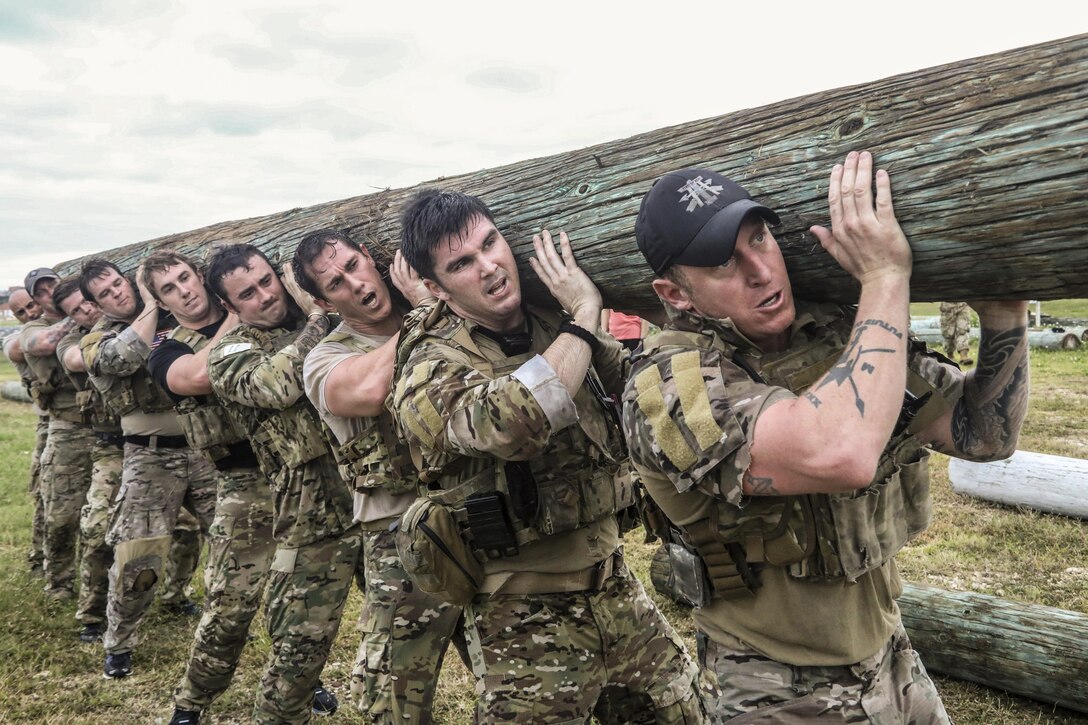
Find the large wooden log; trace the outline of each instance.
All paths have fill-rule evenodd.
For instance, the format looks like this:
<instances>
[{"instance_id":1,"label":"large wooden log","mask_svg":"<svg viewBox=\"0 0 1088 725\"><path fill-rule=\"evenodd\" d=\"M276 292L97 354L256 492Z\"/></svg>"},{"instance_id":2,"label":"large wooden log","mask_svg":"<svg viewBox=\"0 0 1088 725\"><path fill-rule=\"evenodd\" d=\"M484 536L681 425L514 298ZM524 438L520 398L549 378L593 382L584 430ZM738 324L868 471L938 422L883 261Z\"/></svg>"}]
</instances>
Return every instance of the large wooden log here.
<instances>
[{"instance_id":1,"label":"large wooden log","mask_svg":"<svg viewBox=\"0 0 1088 725\"><path fill-rule=\"evenodd\" d=\"M1088 615L1045 606L1020 603L978 593L956 592L918 584L904 584L904 592L899 601L904 623L913 645L929 670L1088 714L1088 688L1084 685L1088 666Z\"/></svg>"},{"instance_id":2,"label":"large wooden log","mask_svg":"<svg viewBox=\"0 0 1088 725\"><path fill-rule=\"evenodd\" d=\"M952 458L949 463L949 477L953 488L956 492L1011 506L1023 506L1041 511L1088 519L1088 460L1024 451L1017 451L1007 460L985 463L978 463Z\"/></svg>"},{"instance_id":3,"label":"large wooden log","mask_svg":"<svg viewBox=\"0 0 1088 725\"><path fill-rule=\"evenodd\" d=\"M799 297L848 301L856 298L856 285L806 232L813 223L825 223L828 170L851 149L869 148L892 175L897 213L915 248L914 301L970 298L1021 299L1088 297L1088 241L1085 237L1088 123L1088 35L1081 35L665 128L592 147L431 182L479 195L489 203L524 268L528 298L547 298L525 262L531 251L531 233L543 227L571 231L577 254L613 308L636 311L660 309L649 286L650 274L634 244L633 227L639 202L653 180L671 169L692 164L712 167L742 182L781 213L783 224L778 232ZM389 190L257 218L228 222L110 250L104 254L129 270L151 249L169 246L200 256L214 243L244 241L288 256L304 232L333 225L367 241L381 261L388 260L398 245L398 212L416 187ZM58 265L63 273L77 270L79 259Z\"/></svg>"}]
</instances>

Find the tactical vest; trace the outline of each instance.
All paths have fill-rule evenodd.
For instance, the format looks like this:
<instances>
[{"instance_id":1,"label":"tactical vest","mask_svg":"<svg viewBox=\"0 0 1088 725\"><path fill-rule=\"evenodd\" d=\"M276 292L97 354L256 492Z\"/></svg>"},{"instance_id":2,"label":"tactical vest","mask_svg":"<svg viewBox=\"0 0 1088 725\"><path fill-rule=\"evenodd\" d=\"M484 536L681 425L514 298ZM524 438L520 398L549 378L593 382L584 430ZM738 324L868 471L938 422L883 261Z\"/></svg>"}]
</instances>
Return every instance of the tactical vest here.
<instances>
[{"instance_id":1,"label":"tactical vest","mask_svg":"<svg viewBox=\"0 0 1088 725\"><path fill-rule=\"evenodd\" d=\"M425 486L424 494L451 509L463 528L465 538L480 557L497 558L516 555L519 547L546 537L584 527L634 505L636 496L629 462L624 453L619 428L585 384L573 398L581 422L553 432L545 450L531 460L499 463L495 458L458 457L453 463L437 469L424 467L421 452L413 445L411 451ZM537 354L532 352L506 357L494 357L495 353L485 353L477 344L463 319L448 313L444 302L431 307L418 309L407 318L398 349L395 379L406 373L407 354L419 344L432 340L468 355L470 365L490 380L512 373ZM557 337L560 317L535 308L528 313L534 326L549 340ZM593 416L606 420L602 433L590 434L585 422ZM603 387L591 365L586 378L602 392ZM512 541L503 542L498 527L512 533Z\"/></svg>"},{"instance_id":2,"label":"tactical vest","mask_svg":"<svg viewBox=\"0 0 1088 725\"><path fill-rule=\"evenodd\" d=\"M412 460L408 445L398 433L391 414L384 409L379 415L357 419L362 429L359 433L344 443L336 443L336 436L328 435L342 477L360 490L382 488L393 494L415 492L418 482L418 474ZM329 334L322 341L342 344L350 350L360 354L370 353L372 349L351 333L342 331Z\"/></svg>"},{"instance_id":3,"label":"tactical vest","mask_svg":"<svg viewBox=\"0 0 1088 725\"><path fill-rule=\"evenodd\" d=\"M673 536L658 510L654 532L670 543L682 546L702 560L714 597L736 598L750 595L759 586L758 571L764 564L787 568L793 578L808 580L828 580L842 578L852 581L889 561L908 541L928 526L930 515L928 452L914 435L945 413L949 405L935 388L914 370L909 370L907 395L901 422L885 449L872 483L863 489L844 493L783 496L746 496L742 510L720 501L713 502L711 518L684 526L684 537ZM838 361L850 333L850 325L843 330L837 345L823 336L756 370L739 357L736 347L717 336L668 329L645 343L647 357L664 348L700 349L718 352L720 366L735 365L757 382L784 388L798 394L817 381Z\"/></svg>"},{"instance_id":4,"label":"tactical vest","mask_svg":"<svg viewBox=\"0 0 1088 725\"><path fill-rule=\"evenodd\" d=\"M295 404L284 410L264 409L228 402L224 405L243 429L255 454L262 473L271 481L281 481L283 468L295 469L330 452L331 446L324 427L317 418L306 397L302 396ZM267 331L246 325L243 330L256 347L268 352L274 352L287 345L297 332L288 330Z\"/></svg>"},{"instance_id":5,"label":"tactical vest","mask_svg":"<svg viewBox=\"0 0 1088 725\"><path fill-rule=\"evenodd\" d=\"M104 398L108 410L117 417L123 417L137 410L146 414L159 413L173 409L173 402L151 378L148 370L144 367L133 374L126 376L109 376L113 382L108 393ZM109 332L118 333L128 327L128 323L113 320L103 317L94 327L87 337L97 334L100 338Z\"/></svg>"},{"instance_id":6,"label":"tactical vest","mask_svg":"<svg viewBox=\"0 0 1088 725\"><path fill-rule=\"evenodd\" d=\"M45 356L34 356L35 365L30 367L31 375L28 391L33 402L52 418L73 423L84 424L88 422L78 406L62 408L56 408L56 396L63 388L78 394L78 390L66 374L58 358L53 354ZM44 368L49 372L44 379L38 376L35 366Z\"/></svg>"},{"instance_id":7,"label":"tactical vest","mask_svg":"<svg viewBox=\"0 0 1088 725\"><path fill-rule=\"evenodd\" d=\"M214 395L186 396L174 405L181 428L191 448L213 463L230 455L231 447L246 440L245 433L232 422L225 409ZM172 330L167 339L175 340L189 347L195 354L208 344L208 338L196 331L179 326Z\"/></svg>"},{"instance_id":8,"label":"tactical vest","mask_svg":"<svg viewBox=\"0 0 1088 725\"><path fill-rule=\"evenodd\" d=\"M116 416L111 414L102 395L91 383L86 373L69 371L65 370L67 377L76 389L76 401L83 420L89 423L93 430L98 433L120 433L121 429L119 421ZM89 332L88 328L79 327L79 332L84 335Z\"/></svg>"}]
</instances>

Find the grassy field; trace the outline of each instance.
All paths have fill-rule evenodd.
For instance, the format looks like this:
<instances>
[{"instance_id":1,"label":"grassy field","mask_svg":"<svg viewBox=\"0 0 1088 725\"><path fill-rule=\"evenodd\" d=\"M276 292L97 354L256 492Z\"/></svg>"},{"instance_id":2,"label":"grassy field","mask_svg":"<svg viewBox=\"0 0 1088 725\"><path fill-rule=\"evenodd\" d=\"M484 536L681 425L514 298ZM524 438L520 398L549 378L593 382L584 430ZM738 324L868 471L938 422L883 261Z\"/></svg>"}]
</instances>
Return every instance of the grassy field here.
<instances>
[{"instance_id":1,"label":"grassy field","mask_svg":"<svg viewBox=\"0 0 1088 725\"><path fill-rule=\"evenodd\" d=\"M171 709L170 695L184 667L194 622L170 616L153 607L143 627L144 640L136 652L134 676L117 682L101 678L102 647L79 644L73 604L48 604L38 579L30 578L25 565L31 509L25 490L34 421L28 406L4 400L0 402L0 722L70 723L87 721L141 723L167 722ZM947 479L947 459L937 454L933 462L934 525L898 557L905 579L952 589L967 590L1088 613L1088 523L991 505L953 493ZM1020 442L1021 449L1088 459L1084 411L1088 409L1088 351L1032 352L1032 403ZM1087 717L949 678L935 677L950 712L958 725L1053 725L1088 722ZM233 686L201 720L207 723L247 723L255 688L269 644L259 615ZM354 624L361 602L355 590L323 679L344 705L332 722L362 723L362 717L347 707L349 677L358 636ZM469 723L474 700L471 676L453 655L441 676L437 717L440 723ZM628 536L629 558L649 591L648 563L653 550L634 533ZM694 647L689 613L658 596L660 607ZM1088 300L1044 304L1045 314L1088 318ZM1 361L0 380L15 378L9 362ZM915 314L936 314L918 304Z\"/></svg>"}]
</instances>

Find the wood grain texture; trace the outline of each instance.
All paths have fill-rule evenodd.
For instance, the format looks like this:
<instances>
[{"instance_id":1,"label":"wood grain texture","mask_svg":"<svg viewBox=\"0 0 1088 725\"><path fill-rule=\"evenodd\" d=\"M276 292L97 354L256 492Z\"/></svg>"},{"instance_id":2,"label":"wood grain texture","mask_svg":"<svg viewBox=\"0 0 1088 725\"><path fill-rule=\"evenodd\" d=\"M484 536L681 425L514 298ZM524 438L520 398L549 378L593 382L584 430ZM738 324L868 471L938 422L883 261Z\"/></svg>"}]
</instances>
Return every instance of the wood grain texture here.
<instances>
[{"instance_id":1,"label":"wood grain texture","mask_svg":"<svg viewBox=\"0 0 1088 725\"><path fill-rule=\"evenodd\" d=\"M1088 460L1017 450L1013 456L1005 460L986 463L978 463L951 458L949 462L949 476L953 491L1010 506L1023 506L1041 511L1088 519Z\"/></svg>"},{"instance_id":2,"label":"wood grain texture","mask_svg":"<svg viewBox=\"0 0 1088 725\"><path fill-rule=\"evenodd\" d=\"M852 149L869 149L891 174L897 214L915 249L913 301L977 298L1040 300L1088 296L1088 205L1085 191L1088 187L1088 35L1081 35L660 129L604 144L422 184L463 190L485 199L519 258L528 299L548 299L527 264L533 232L543 227L570 232L578 258L601 288L607 306L629 311L660 309L648 283L652 277L634 243L633 227L640 200L656 177L682 166L709 166L746 185L753 194L780 212L784 224L777 230L799 298L849 301L856 299L856 286L806 230L813 224L828 224L826 204L828 170ZM367 243L381 262L389 259L399 243L398 211L417 188L392 189L258 218L238 220L108 250L102 254L130 270L152 249L171 246L201 257L218 242L250 242L287 259L304 233L332 225ZM65 274L78 270L78 258L57 266Z\"/></svg>"},{"instance_id":3,"label":"wood grain texture","mask_svg":"<svg viewBox=\"0 0 1088 725\"><path fill-rule=\"evenodd\" d=\"M924 585L904 583L904 592L899 601L904 624L914 647L928 670L981 684L1088 714L1088 689L1084 686L1088 668L1088 615L1056 608L1022 603L977 593L952 591Z\"/></svg>"}]
</instances>

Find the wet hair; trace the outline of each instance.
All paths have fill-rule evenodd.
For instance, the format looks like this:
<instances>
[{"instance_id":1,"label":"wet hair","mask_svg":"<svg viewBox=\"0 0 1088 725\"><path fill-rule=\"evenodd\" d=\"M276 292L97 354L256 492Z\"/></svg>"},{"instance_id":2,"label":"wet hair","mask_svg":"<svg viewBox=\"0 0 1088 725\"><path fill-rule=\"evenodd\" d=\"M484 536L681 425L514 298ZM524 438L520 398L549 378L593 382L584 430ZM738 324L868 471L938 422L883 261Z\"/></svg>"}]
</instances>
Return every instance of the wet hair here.
<instances>
[{"instance_id":1,"label":"wet hair","mask_svg":"<svg viewBox=\"0 0 1088 725\"><path fill-rule=\"evenodd\" d=\"M188 257L172 250L161 250L153 253L142 261L140 274L142 283L151 293L155 299L161 301L156 288L152 280L152 273L157 272L162 272L171 267L183 264L195 273L199 273L198 266L191 261Z\"/></svg>"},{"instance_id":2,"label":"wet hair","mask_svg":"<svg viewBox=\"0 0 1088 725\"><path fill-rule=\"evenodd\" d=\"M229 301L222 282L227 275L237 269L241 268L248 271L251 267L250 261L253 257L258 257L268 262L267 258L261 250L252 244L233 244L218 249L209 260L205 277L206 282L216 296L225 301Z\"/></svg>"},{"instance_id":3,"label":"wet hair","mask_svg":"<svg viewBox=\"0 0 1088 725\"><path fill-rule=\"evenodd\" d=\"M88 299L85 292L83 291L78 277L69 277L61 280L57 283L53 291L52 296L53 304L58 313L68 315L61 307L61 302L69 297L75 292L79 292L82 299L84 300Z\"/></svg>"},{"instance_id":4,"label":"wet hair","mask_svg":"<svg viewBox=\"0 0 1088 725\"><path fill-rule=\"evenodd\" d=\"M401 214L402 233L401 252L405 259L423 278L434 279L434 266L432 253L444 239L454 235L464 235L471 221L479 216L494 223L492 212L478 197L455 191L435 189L424 189L414 195Z\"/></svg>"},{"instance_id":5,"label":"wet hair","mask_svg":"<svg viewBox=\"0 0 1088 725\"><path fill-rule=\"evenodd\" d=\"M327 301L316 281L310 273L310 266L326 247L332 246L338 243L353 250L361 252L369 256L369 252L363 248L346 234L332 229L323 229L307 235L301 240L292 258L292 266L296 280L302 289L317 299Z\"/></svg>"},{"instance_id":6,"label":"wet hair","mask_svg":"<svg viewBox=\"0 0 1088 725\"><path fill-rule=\"evenodd\" d=\"M118 266L113 262L103 258L93 258L86 261L82 266L79 278L79 287L86 299L95 300L95 297L89 288L89 283L94 280L107 276L111 270L121 277L125 275Z\"/></svg>"}]
</instances>

